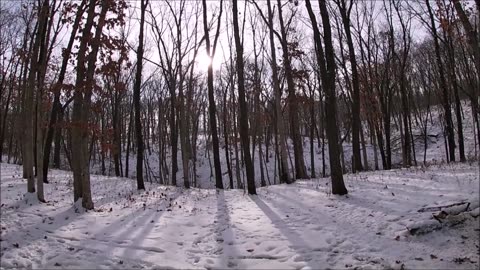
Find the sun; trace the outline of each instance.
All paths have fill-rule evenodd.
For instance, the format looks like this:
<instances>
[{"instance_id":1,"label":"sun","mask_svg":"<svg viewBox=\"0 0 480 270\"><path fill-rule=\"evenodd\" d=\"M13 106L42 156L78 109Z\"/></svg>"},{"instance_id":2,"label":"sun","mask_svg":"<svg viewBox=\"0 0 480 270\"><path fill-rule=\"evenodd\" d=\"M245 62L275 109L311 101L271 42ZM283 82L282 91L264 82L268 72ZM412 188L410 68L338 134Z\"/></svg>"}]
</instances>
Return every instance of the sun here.
<instances>
[{"instance_id":1,"label":"sun","mask_svg":"<svg viewBox=\"0 0 480 270\"><path fill-rule=\"evenodd\" d=\"M195 62L198 69L203 72L207 72L209 67L212 65L213 70L219 70L222 64L222 55L217 52L212 60L211 56L210 58L206 52L202 52L197 55Z\"/></svg>"},{"instance_id":2,"label":"sun","mask_svg":"<svg viewBox=\"0 0 480 270\"><path fill-rule=\"evenodd\" d=\"M197 66L201 71L205 71L206 72L212 63L212 58L207 55L206 53L201 53L203 54L198 55L196 59L197 65Z\"/></svg>"}]
</instances>

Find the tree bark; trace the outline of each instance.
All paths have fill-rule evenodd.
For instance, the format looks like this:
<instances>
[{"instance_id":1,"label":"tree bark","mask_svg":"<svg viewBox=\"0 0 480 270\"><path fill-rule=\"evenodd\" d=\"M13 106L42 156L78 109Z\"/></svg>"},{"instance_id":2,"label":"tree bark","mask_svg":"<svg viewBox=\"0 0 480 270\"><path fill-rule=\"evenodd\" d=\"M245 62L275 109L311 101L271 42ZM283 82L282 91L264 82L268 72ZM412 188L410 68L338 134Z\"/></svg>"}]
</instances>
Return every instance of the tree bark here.
<instances>
[{"instance_id":1,"label":"tree bark","mask_svg":"<svg viewBox=\"0 0 480 270\"><path fill-rule=\"evenodd\" d=\"M91 96L95 81L94 80L95 66L99 49L101 36L109 3L109 1L102 1L100 14L96 25L95 36L91 40L91 33L94 23L95 14L96 0L90 0L87 15L87 20L84 26L78 52L77 69L77 76L75 85L74 100L72 118L72 145L76 146L72 148L72 163L74 179L74 202L82 197L82 206L87 209L93 209L94 207L91 195L90 178L90 170L89 168L90 156L88 140L89 134L89 122L91 102ZM91 42L90 51L87 55L87 46ZM87 62L87 67L84 66Z\"/></svg>"},{"instance_id":2,"label":"tree bark","mask_svg":"<svg viewBox=\"0 0 480 270\"><path fill-rule=\"evenodd\" d=\"M236 51L236 64L238 84L238 88L240 112L240 136L245 163L246 175L247 179L248 193L252 195L256 193L254 174L254 168L251 157L250 148L248 117L248 110L246 102L245 92L244 69L243 49L243 45L240 40L240 33L238 21L238 13L237 0L233 0L233 17L234 35Z\"/></svg>"},{"instance_id":3,"label":"tree bark","mask_svg":"<svg viewBox=\"0 0 480 270\"><path fill-rule=\"evenodd\" d=\"M23 133L22 158L23 166L23 178L27 178L27 191L31 193L35 192L35 183L33 167L35 158L34 151L34 140L33 136L34 132L34 95L36 88L35 78L38 71L38 60L40 48L40 43L41 39L40 34L41 30L40 29L42 24L40 19L39 23L34 32L34 36L32 37L30 50L30 69L28 73L25 73L26 81L24 85L25 86L23 96L23 122L24 120Z\"/></svg>"},{"instance_id":4,"label":"tree bark","mask_svg":"<svg viewBox=\"0 0 480 270\"><path fill-rule=\"evenodd\" d=\"M142 75L143 64L144 44L144 33L145 13L146 7L148 4L148 0L141 0L141 15L140 22L139 39L139 43L137 51L137 59L135 79L134 87L133 92L133 98L135 114L135 125L137 145L137 154L136 171L137 189L141 190L145 190L143 174L144 145L142 130L141 113L141 105L140 101L141 97L140 93L141 89Z\"/></svg>"},{"instance_id":5,"label":"tree bark","mask_svg":"<svg viewBox=\"0 0 480 270\"><path fill-rule=\"evenodd\" d=\"M320 33L317 22L310 3L310 0L306 0L306 5L313 29L314 35L314 40L316 44L316 53L317 59L320 69L322 84L325 94L325 102L326 130L329 147L329 154L332 185L332 194L344 195L348 193L343 180L343 174L340 162L340 157L336 111L335 75L335 63L331 29L328 12L325 0L319 0L320 12L323 24L325 49L325 53L323 52Z\"/></svg>"},{"instance_id":6,"label":"tree bark","mask_svg":"<svg viewBox=\"0 0 480 270\"><path fill-rule=\"evenodd\" d=\"M40 46L38 64L37 76L36 119L37 119L36 126L36 160L37 168L43 168L43 148L44 144L43 137L43 111L42 111L44 87L44 82L46 67L48 60L46 54L47 47L46 45L47 31L46 27L48 22L49 10L49 1L45 0L42 5L39 18L39 24L37 36L40 40ZM37 197L40 202L45 202L43 184L44 180L42 171L38 170L37 179Z\"/></svg>"},{"instance_id":7,"label":"tree bark","mask_svg":"<svg viewBox=\"0 0 480 270\"><path fill-rule=\"evenodd\" d=\"M209 117L210 127L212 138L213 149L214 165L216 184L216 188L223 189L223 182L221 168L219 149L219 141L217 128L216 113L216 107L214 94L213 77L213 68L211 63L208 67L207 76L208 97L209 103ZM206 42L207 54L212 60L215 52L216 43L218 38L219 32L219 25L217 28L217 32L213 46L213 50L211 52L209 33L208 29L206 0L202 0L203 8L203 17L205 37ZM221 11L222 13L223 1L221 1ZM220 17L219 22L220 24Z\"/></svg>"}]
</instances>

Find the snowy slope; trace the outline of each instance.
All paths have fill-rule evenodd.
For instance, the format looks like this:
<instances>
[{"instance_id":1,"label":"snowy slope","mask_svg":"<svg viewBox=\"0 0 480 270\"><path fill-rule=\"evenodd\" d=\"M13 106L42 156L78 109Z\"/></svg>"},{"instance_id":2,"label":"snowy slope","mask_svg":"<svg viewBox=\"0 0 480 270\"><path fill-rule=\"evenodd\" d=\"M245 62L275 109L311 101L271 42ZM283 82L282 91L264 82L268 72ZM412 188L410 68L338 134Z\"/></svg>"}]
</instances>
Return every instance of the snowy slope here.
<instances>
[{"instance_id":1,"label":"snowy slope","mask_svg":"<svg viewBox=\"0 0 480 270\"><path fill-rule=\"evenodd\" d=\"M418 165L423 164L424 155L427 165L446 163L445 141L442 129L442 108L438 106L433 106L427 125L428 142L426 152L424 148L423 133L421 125L414 120L412 124L415 143L415 156ZM210 163L207 158L205 138L200 134L197 149L197 187L204 188L215 188L215 178L209 164L213 167L213 154L210 148ZM470 160L478 159L478 150L475 146L473 123L471 109L468 102L463 102L464 116L463 122L466 158ZM402 167L402 158L400 138L400 132L392 118L392 159L393 167ZM275 177L276 167L274 149L272 144L269 149L269 162L264 157L263 162L265 170L266 185L277 184L279 179ZM146 150L146 157L148 164L144 171L158 178L159 172L158 150L153 149L150 155ZM322 172L322 148L314 138L314 159L316 176L320 176ZM222 136L220 136L220 158L224 183L224 187L229 188L230 186L227 174L227 168ZM345 170L351 172L352 148L351 142L344 141L343 146ZM366 131L366 151L370 171L374 168L374 148ZM304 159L308 174L311 174L310 149L310 141L308 137L304 137ZM257 186L260 186L260 161L257 143L254 156L255 175ZM179 168L177 175L177 186L183 186L183 176L181 154L179 150L177 156ZM289 163L291 176L293 176L294 168L293 144L290 139L288 143ZM135 177L136 169L136 156L131 153L129 161L129 177ZM100 161L94 157L91 163L92 173L102 174ZM106 165L106 175L114 175L113 160L107 158ZM326 174L329 175L329 165L328 144L325 140L325 156ZM236 163L233 146L230 145L233 160L231 160L234 182L236 188L235 167ZM168 148L166 161L171 171L171 155ZM382 169L380 151L377 146L378 167ZM243 164L240 164L242 180L244 177ZM125 153L122 153L122 163L125 164ZM263 153L266 153L265 145L262 144ZM459 158L458 149L456 149L457 161ZM458 145L457 129L455 139ZM364 131L368 129L364 122ZM69 168L64 166L65 170Z\"/></svg>"},{"instance_id":2,"label":"snowy slope","mask_svg":"<svg viewBox=\"0 0 480 270\"><path fill-rule=\"evenodd\" d=\"M46 185L47 204L39 204L29 195L25 196L26 182L21 176L21 166L1 164L1 215L0 268L25 267L56 269L71 268L126 268L185 268L314 269L323 268L466 269L479 269L479 218L474 216L478 211L479 185L478 166L462 164L432 166L425 171L416 168L346 175L346 182L351 193L345 198L330 195L329 179L300 181L292 185L278 185L258 189L259 196L249 196L238 190L217 191L201 189L185 189L147 184L147 192L137 192L133 180L92 175L92 187L96 211L85 212L73 204L72 173L53 170L51 184ZM417 211L423 208L446 205L468 200L471 211L458 215L463 221L454 227L449 226L421 235L410 235L407 230L419 224L431 222L433 210Z\"/></svg>"}]
</instances>

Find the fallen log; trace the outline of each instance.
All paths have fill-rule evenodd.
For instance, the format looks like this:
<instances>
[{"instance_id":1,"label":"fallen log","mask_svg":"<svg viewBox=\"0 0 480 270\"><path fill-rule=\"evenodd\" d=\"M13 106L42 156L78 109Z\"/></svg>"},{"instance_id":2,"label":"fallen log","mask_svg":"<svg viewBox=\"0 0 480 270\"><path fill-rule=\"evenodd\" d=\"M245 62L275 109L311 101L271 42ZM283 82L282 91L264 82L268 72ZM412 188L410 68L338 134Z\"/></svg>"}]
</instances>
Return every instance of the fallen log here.
<instances>
[{"instance_id":1,"label":"fallen log","mask_svg":"<svg viewBox=\"0 0 480 270\"><path fill-rule=\"evenodd\" d=\"M452 227L463 223L467 218L463 215L452 215L454 216L449 216L444 219L439 220L439 219L434 218L421 222L415 223L406 228L411 235L420 235L428 233L437 230L439 230L445 227Z\"/></svg>"},{"instance_id":2,"label":"fallen log","mask_svg":"<svg viewBox=\"0 0 480 270\"><path fill-rule=\"evenodd\" d=\"M462 223L467 219L468 215L472 216L473 218L477 218L480 214L479 202L475 200L471 202L464 201L466 202L453 203L448 205L432 207L423 208L418 211L419 212L440 211L436 213L433 213L430 219L414 223L406 227L411 236L412 235L419 235L431 232L432 231L441 229L445 227L450 227L455 226Z\"/></svg>"}]
</instances>

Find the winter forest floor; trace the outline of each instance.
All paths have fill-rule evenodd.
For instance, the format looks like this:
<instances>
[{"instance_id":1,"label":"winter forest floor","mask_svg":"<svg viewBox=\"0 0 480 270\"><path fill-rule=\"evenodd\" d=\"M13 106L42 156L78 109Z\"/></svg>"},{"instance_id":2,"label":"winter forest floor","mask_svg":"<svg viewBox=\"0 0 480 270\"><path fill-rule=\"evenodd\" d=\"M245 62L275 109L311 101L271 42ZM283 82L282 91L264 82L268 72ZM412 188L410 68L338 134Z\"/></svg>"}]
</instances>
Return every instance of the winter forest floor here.
<instances>
[{"instance_id":1,"label":"winter forest floor","mask_svg":"<svg viewBox=\"0 0 480 270\"><path fill-rule=\"evenodd\" d=\"M259 196L249 196L240 190L221 191L201 189L185 189L148 184L145 192L137 192L134 180L92 175L92 188L96 210L87 212L73 204L72 175L67 171L51 170L51 184L45 185L48 204L38 204L35 198L25 194L26 181L21 178L21 166L1 164L1 215L0 268L25 267L56 269L71 268L119 269L148 268L182 268L317 269L322 268L466 269L479 269L479 165L458 164L362 173L345 176L350 195L342 197L330 195L329 178L297 182L292 185L277 185L258 189ZM466 202L460 205L444 208L440 206ZM440 210L445 211L438 219Z\"/></svg>"}]
</instances>

